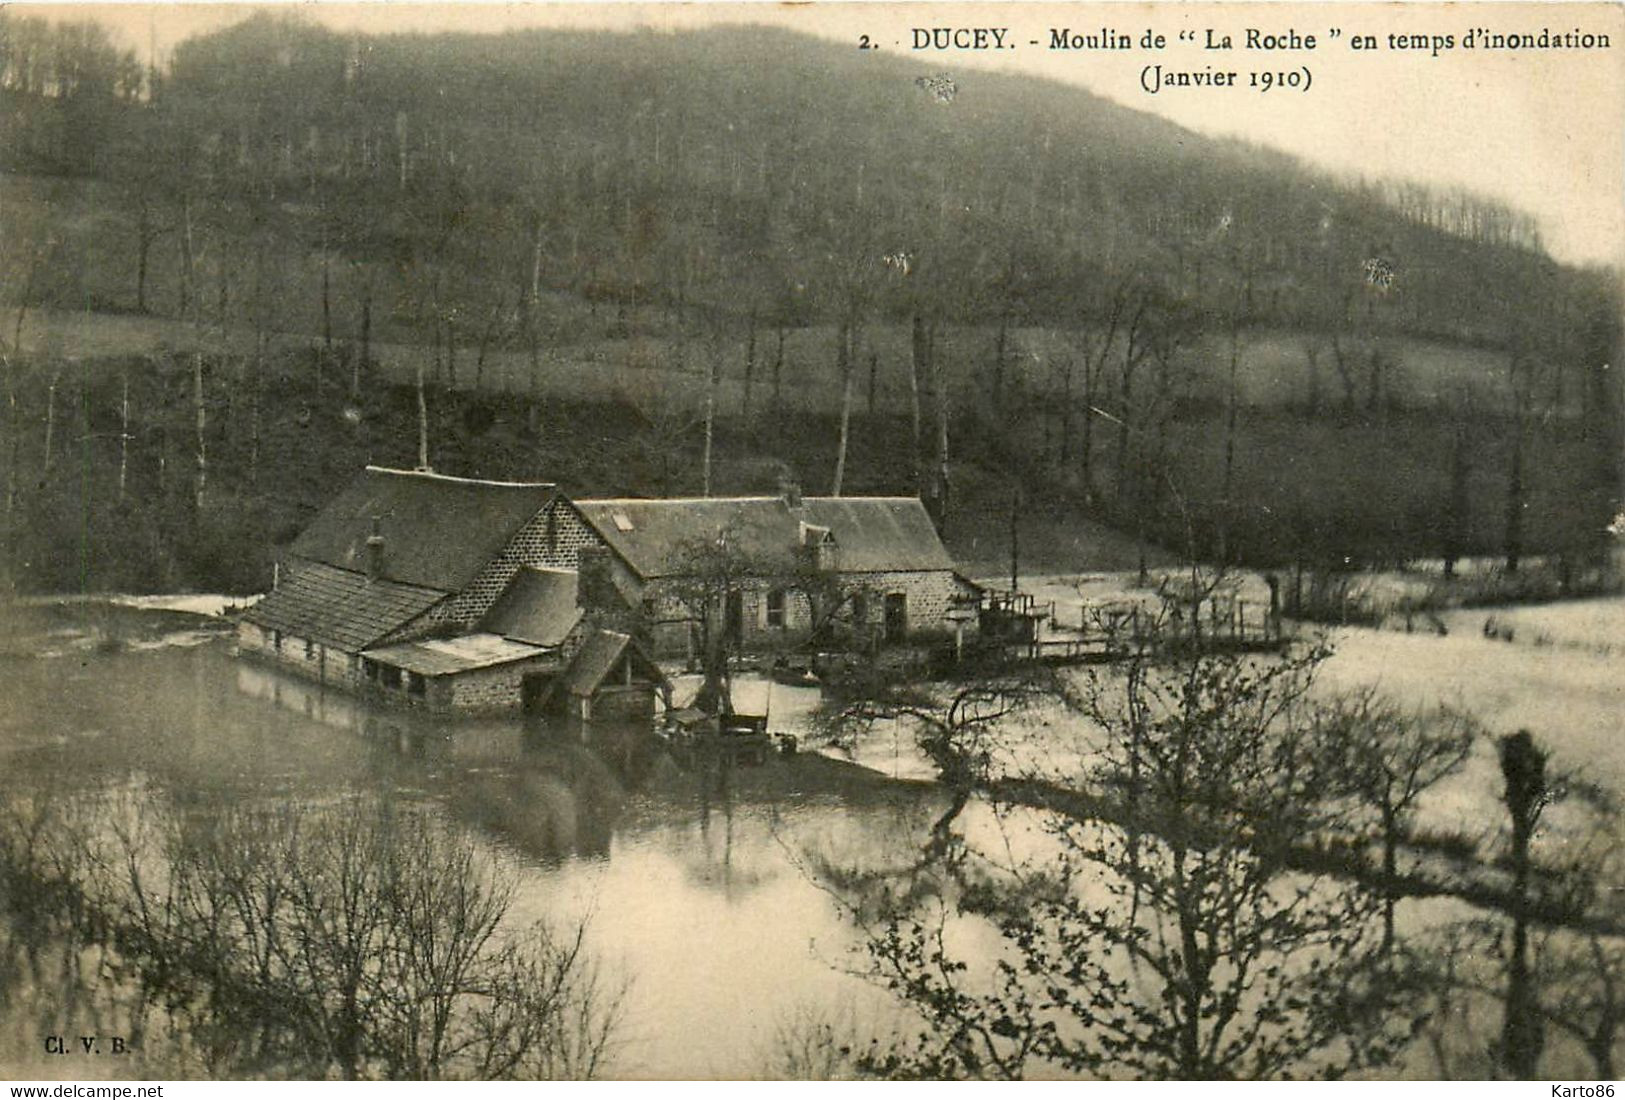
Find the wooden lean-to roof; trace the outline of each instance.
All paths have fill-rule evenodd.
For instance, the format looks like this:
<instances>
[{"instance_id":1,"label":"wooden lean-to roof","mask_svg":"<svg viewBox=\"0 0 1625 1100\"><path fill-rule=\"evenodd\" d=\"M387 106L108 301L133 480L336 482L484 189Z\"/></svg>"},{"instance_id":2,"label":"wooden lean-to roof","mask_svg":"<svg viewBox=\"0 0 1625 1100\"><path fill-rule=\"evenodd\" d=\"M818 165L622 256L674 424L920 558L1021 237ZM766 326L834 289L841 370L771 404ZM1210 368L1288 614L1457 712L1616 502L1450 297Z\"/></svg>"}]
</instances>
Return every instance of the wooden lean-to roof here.
<instances>
[{"instance_id":1,"label":"wooden lean-to roof","mask_svg":"<svg viewBox=\"0 0 1625 1100\"><path fill-rule=\"evenodd\" d=\"M368 650L364 655L371 660L427 676L452 675L546 655L547 651L539 647L518 642L488 633L477 633L442 639L427 639Z\"/></svg>"},{"instance_id":2,"label":"wooden lean-to roof","mask_svg":"<svg viewBox=\"0 0 1625 1100\"><path fill-rule=\"evenodd\" d=\"M584 614L578 603L578 574L573 571L524 567L518 571L479 624L478 629L539 646L552 647L563 644Z\"/></svg>"},{"instance_id":3,"label":"wooden lean-to roof","mask_svg":"<svg viewBox=\"0 0 1625 1100\"><path fill-rule=\"evenodd\" d=\"M636 641L627 634L598 629L587 638L561 677L557 687L577 697L591 697L604 684L607 677L618 667L623 656L634 663L634 671L642 676L642 682L653 684L665 691L669 691L669 683L657 665Z\"/></svg>"}]
</instances>

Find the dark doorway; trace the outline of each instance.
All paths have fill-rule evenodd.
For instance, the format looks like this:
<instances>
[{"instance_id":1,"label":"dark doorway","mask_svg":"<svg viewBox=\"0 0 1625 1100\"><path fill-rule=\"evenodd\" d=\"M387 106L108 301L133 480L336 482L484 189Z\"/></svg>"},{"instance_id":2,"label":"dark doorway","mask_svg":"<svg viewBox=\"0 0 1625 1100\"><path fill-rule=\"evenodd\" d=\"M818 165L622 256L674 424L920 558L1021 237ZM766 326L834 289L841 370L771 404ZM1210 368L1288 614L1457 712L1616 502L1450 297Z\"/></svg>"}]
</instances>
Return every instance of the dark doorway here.
<instances>
[{"instance_id":1,"label":"dark doorway","mask_svg":"<svg viewBox=\"0 0 1625 1100\"><path fill-rule=\"evenodd\" d=\"M900 642L906 639L907 631L907 599L904 593L892 593L885 596L884 611L884 633L886 642Z\"/></svg>"},{"instance_id":2,"label":"dark doorway","mask_svg":"<svg viewBox=\"0 0 1625 1100\"><path fill-rule=\"evenodd\" d=\"M541 713L546 704L554 678L553 673L534 673L524 675L521 682L521 708L523 714L536 714Z\"/></svg>"}]
</instances>

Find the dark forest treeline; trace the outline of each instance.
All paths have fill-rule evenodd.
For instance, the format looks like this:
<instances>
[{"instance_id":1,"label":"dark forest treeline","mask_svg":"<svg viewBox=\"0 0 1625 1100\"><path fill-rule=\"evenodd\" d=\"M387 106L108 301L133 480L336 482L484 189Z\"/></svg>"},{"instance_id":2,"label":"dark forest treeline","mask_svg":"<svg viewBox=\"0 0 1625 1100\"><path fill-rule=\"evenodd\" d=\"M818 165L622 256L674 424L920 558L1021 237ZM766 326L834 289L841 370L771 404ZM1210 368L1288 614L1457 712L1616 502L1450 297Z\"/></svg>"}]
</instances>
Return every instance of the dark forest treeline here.
<instances>
[{"instance_id":1,"label":"dark forest treeline","mask_svg":"<svg viewBox=\"0 0 1625 1100\"><path fill-rule=\"evenodd\" d=\"M323 261L384 261L408 273L407 324L426 338L451 315L474 326L505 297L510 311L545 285L626 302L657 301L719 313L734 323L930 314L989 324L1072 324L1105 312L1122 282L1146 282L1213 325L1240 314L1245 323L1328 329L1353 323L1374 280L1394 290L1373 320L1379 327L1497 345L1507 337L1505 308L1568 293L1578 277L1544 257L1532 219L1488 200L1403 186L1343 184L1267 150L1208 139L1063 85L994 74L967 75L950 103L915 86L910 66L766 28L720 29L685 35L534 31L501 35L354 36L264 14L178 46L167 72L146 71L91 30L5 16L0 28L0 86L8 95L3 142L11 170L94 176L117 183L133 220L188 251L179 279L196 283L162 306L184 315L220 277L246 284L262 233L298 232ZM159 308L143 290L137 308Z\"/></svg>"}]
</instances>

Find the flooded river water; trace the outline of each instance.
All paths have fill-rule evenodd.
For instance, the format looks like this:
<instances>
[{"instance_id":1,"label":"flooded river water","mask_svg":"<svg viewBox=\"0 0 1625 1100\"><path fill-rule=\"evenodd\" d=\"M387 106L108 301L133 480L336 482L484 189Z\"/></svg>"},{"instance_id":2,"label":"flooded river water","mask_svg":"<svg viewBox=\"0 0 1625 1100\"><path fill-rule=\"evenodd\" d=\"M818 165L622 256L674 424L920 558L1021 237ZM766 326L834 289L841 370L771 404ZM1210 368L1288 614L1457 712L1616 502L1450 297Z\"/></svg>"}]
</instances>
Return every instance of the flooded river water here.
<instances>
[{"instance_id":1,"label":"flooded river water","mask_svg":"<svg viewBox=\"0 0 1625 1100\"><path fill-rule=\"evenodd\" d=\"M491 854L519 882L513 917L566 927L585 918L589 949L628 990L611 1076L729 1078L782 1074L784 1034L809 1021L851 1025L858 1036L889 1029L899 1010L888 994L852 974L863 966L861 931L828 888L822 869L904 868L917 858L944 800L922 758L894 730L865 740L854 763L806 751L747 768L677 753L646 730L599 728L590 737L523 721L449 721L365 708L351 697L234 657L229 636L200 618L126 609L112 626L82 608L54 608L0 631L0 800L14 793L146 789L201 813L242 805L316 805L361 792L422 806ZM1508 646L1462 631L1444 639L1376 632L1342 632L1322 682L1329 691L1372 684L1407 706L1457 701L1497 732L1529 723L1564 765L1616 791L1625 780L1617 733L1622 699L1614 651L1568 653ZM1487 737L1463 770L1428 795L1422 817L1432 826L1489 836L1501 789L1493 742ZM774 730L802 731L818 693L757 683L740 685L741 706L772 709ZM1460 907L1427 900L1401 908L1402 932L1437 926L1461 916ZM1050 753L1045 722L1035 722L1014 744ZM1430 1072L1420 1047L1396 1069L1405 1075Z\"/></svg>"},{"instance_id":2,"label":"flooded river water","mask_svg":"<svg viewBox=\"0 0 1625 1100\"><path fill-rule=\"evenodd\" d=\"M191 807L314 802L361 790L421 802L478 840L519 875L516 916L565 923L586 915L589 945L608 970L630 984L613 1073L624 1076L737 1077L771 1072L779 1032L809 1010L868 1017L890 1009L884 995L849 973L858 932L808 867L822 858L850 867L909 861L938 802L933 788L813 754L777 757L756 768L680 759L646 731L602 730L588 740L517 721L436 722L397 712L369 713L349 697L232 657L229 638L181 630L162 633L114 651L96 649L63 628L54 655L0 658L0 786L30 790L83 790L136 784L186 800ZM805 710L812 692L774 687L775 707Z\"/></svg>"}]
</instances>

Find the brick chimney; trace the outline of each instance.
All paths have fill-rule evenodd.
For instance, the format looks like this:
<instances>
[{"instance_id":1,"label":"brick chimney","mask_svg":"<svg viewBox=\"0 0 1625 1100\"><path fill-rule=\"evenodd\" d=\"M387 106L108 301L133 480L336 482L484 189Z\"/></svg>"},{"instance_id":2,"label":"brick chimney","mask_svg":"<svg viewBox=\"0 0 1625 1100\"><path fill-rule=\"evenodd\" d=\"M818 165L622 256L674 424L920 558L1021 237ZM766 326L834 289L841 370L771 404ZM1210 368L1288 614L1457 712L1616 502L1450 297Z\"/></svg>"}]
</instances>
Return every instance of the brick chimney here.
<instances>
[{"instance_id":1,"label":"brick chimney","mask_svg":"<svg viewBox=\"0 0 1625 1100\"><path fill-rule=\"evenodd\" d=\"M799 482L786 473L780 477L780 497L791 511L799 511L803 506L802 494Z\"/></svg>"},{"instance_id":2,"label":"brick chimney","mask_svg":"<svg viewBox=\"0 0 1625 1100\"><path fill-rule=\"evenodd\" d=\"M369 581L381 580L384 576L385 552L385 540L381 533L381 517L373 516L372 521L371 533L366 541L365 560L366 575Z\"/></svg>"}]
</instances>

